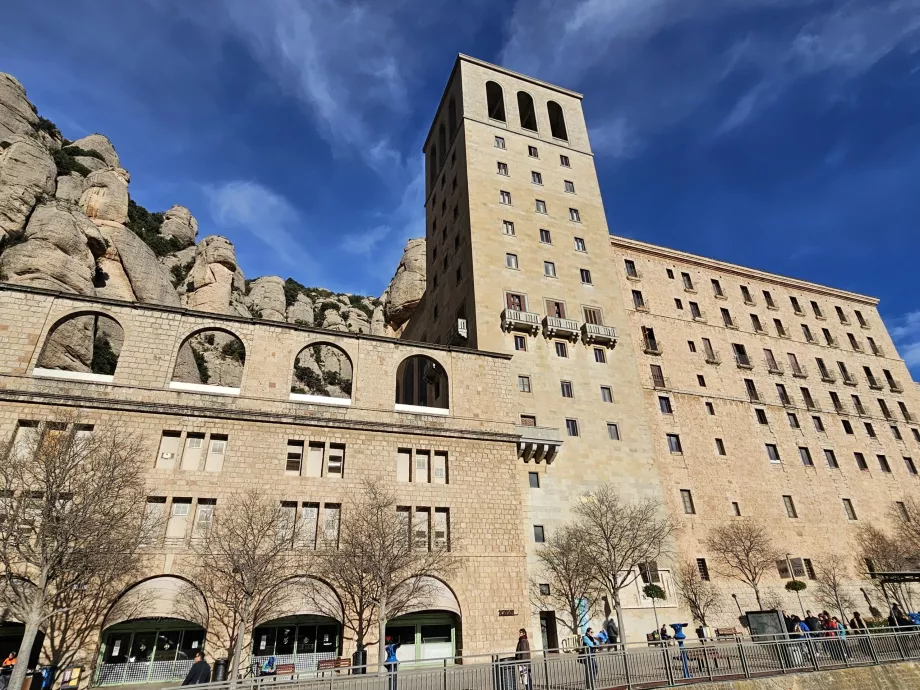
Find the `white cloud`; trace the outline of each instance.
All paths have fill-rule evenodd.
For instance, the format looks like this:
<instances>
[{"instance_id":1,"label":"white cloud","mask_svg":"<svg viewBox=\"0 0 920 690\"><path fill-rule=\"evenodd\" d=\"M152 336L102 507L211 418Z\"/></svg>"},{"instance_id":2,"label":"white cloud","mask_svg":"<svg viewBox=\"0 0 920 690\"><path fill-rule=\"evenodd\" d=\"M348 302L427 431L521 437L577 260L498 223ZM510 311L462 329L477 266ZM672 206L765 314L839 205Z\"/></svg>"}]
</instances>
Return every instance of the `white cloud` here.
<instances>
[{"instance_id":1,"label":"white cloud","mask_svg":"<svg viewBox=\"0 0 920 690\"><path fill-rule=\"evenodd\" d=\"M639 142L634 130L627 121L625 117L614 117L614 118L596 127L590 128L589 135L594 153L607 155L614 158L630 158L636 155L639 147Z\"/></svg>"},{"instance_id":2,"label":"white cloud","mask_svg":"<svg viewBox=\"0 0 920 690\"><path fill-rule=\"evenodd\" d=\"M341 244L341 248L348 253L355 254L368 254L384 239L390 234L391 227L384 225L374 227L362 232L347 235Z\"/></svg>"},{"instance_id":3,"label":"white cloud","mask_svg":"<svg viewBox=\"0 0 920 690\"><path fill-rule=\"evenodd\" d=\"M316 262L303 248L291 233L301 219L296 209L282 196L256 182L237 180L204 187L210 206L210 213L216 224L224 228L245 230L272 249L280 261L289 266L295 267L303 274L316 268Z\"/></svg>"},{"instance_id":4,"label":"white cloud","mask_svg":"<svg viewBox=\"0 0 920 690\"><path fill-rule=\"evenodd\" d=\"M894 326L890 328L890 333L898 349L899 353L904 360L908 367L920 367L920 309L906 314L895 320Z\"/></svg>"}]
</instances>

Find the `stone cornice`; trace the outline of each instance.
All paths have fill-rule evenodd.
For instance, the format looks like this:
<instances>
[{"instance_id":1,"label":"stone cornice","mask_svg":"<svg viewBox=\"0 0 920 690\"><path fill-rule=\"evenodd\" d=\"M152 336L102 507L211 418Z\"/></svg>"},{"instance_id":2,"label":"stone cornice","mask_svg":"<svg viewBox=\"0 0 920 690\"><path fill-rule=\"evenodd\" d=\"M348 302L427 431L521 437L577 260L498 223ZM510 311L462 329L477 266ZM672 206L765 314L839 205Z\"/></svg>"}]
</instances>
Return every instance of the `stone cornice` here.
<instances>
[{"instance_id":1,"label":"stone cornice","mask_svg":"<svg viewBox=\"0 0 920 690\"><path fill-rule=\"evenodd\" d=\"M874 307L880 302L877 298L821 285L806 281L733 264L620 236L610 235L610 243L612 247L651 255L659 258L672 260L710 270L745 278L755 279L792 289L863 304Z\"/></svg>"}]
</instances>

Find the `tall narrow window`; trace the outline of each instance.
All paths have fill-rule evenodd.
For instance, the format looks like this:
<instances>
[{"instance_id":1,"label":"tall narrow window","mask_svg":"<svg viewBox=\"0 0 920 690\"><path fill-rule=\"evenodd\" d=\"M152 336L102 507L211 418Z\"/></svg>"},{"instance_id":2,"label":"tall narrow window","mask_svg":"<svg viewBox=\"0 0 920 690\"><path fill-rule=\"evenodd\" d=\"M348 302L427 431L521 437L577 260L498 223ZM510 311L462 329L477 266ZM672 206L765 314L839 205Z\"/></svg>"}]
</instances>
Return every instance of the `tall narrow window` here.
<instances>
[{"instance_id":1,"label":"tall narrow window","mask_svg":"<svg viewBox=\"0 0 920 690\"><path fill-rule=\"evenodd\" d=\"M487 106L489 118L505 122L506 120L502 88L496 82L490 81L486 83Z\"/></svg>"},{"instance_id":2,"label":"tall narrow window","mask_svg":"<svg viewBox=\"0 0 920 690\"><path fill-rule=\"evenodd\" d=\"M529 94L520 90L517 94L517 100L520 119L520 124L522 128L533 131L537 131L537 124L533 99Z\"/></svg>"},{"instance_id":3,"label":"tall narrow window","mask_svg":"<svg viewBox=\"0 0 920 690\"><path fill-rule=\"evenodd\" d=\"M791 495L783 495L783 500L786 510L788 518L797 518L797 512Z\"/></svg>"},{"instance_id":4,"label":"tall narrow window","mask_svg":"<svg viewBox=\"0 0 920 690\"><path fill-rule=\"evenodd\" d=\"M691 490L680 490L681 498L685 514L695 514L695 508L692 496Z\"/></svg>"},{"instance_id":5,"label":"tall narrow window","mask_svg":"<svg viewBox=\"0 0 920 690\"><path fill-rule=\"evenodd\" d=\"M843 498L842 501L844 509L847 519L853 521L857 520L857 517L851 499Z\"/></svg>"},{"instance_id":6,"label":"tall narrow window","mask_svg":"<svg viewBox=\"0 0 920 690\"><path fill-rule=\"evenodd\" d=\"M547 110L551 131L552 137L561 140L568 141L567 131L566 126L563 109L559 104L554 101L548 101L547 106Z\"/></svg>"}]
</instances>

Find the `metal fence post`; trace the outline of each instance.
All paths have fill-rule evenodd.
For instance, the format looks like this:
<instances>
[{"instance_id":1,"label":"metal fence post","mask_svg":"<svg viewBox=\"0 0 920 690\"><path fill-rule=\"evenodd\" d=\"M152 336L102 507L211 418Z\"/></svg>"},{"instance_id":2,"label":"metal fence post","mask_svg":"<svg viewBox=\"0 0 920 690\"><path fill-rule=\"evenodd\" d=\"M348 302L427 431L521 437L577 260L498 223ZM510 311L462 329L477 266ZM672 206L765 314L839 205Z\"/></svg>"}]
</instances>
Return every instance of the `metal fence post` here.
<instances>
[{"instance_id":1,"label":"metal fence post","mask_svg":"<svg viewBox=\"0 0 920 690\"><path fill-rule=\"evenodd\" d=\"M630 673L629 668L629 655L624 646L623 655L626 683L627 690L629 690L632 686Z\"/></svg>"},{"instance_id":2,"label":"metal fence post","mask_svg":"<svg viewBox=\"0 0 920 690\"><path fill-rule=\"evenodd\" d=\"M815 671L819 671L820 669L818 662L817 652L815 647L814 640L810 633L806 635L806 639L809 651L809 655L811 656L812 665Z\"/></svg>"},{"instance_id":3,"label":"metal fence post","mask_svg":"<svg viewBox=\"0 0 920 690\"><path fill-rule=\"evenodd\" d=\"M708 678L711 682L713 679L713 675L712 668L709 655L709 650L710 648L706 646L704 639L700 647L702 652L708 675ZM716 651L713 647L713 653L716 653Z\"/></svg>"},{"instance_id":4,"label":"metal fence post","mask_svg":"<svg viewBox=\"0 0 920 690\"><path fill-rule=\"evenodd\" d=\"M662 648L662 654L666 672L668 685L669 687L673 687L675 684L673 675L673 671L671 667L670 662L667 651L667 646L663 645Z\"/></svg>"},{"instance_id":5,"label":"metal fence post","mask_svg":"<svg viewBox=\"0 0 920 690\"><path fill-rule=\"evenodd\" d=\"M751 674L744 651L744 644L740 638L736 638L739 651L739 655L741 663L742 669L744 673L745 678L750 678Z\"/></svg>"},{"instance_id":6,"label":"metal fence post","mask_svg":"<svg viewBox=\"0 0 920 690\"><path fill-rule=\"evenodd\" d=\"M902 660L908 660L903 646L900 638L900 634L895 633L894 637L896 641L899 652Z\"/></svg>"}]
</instances>

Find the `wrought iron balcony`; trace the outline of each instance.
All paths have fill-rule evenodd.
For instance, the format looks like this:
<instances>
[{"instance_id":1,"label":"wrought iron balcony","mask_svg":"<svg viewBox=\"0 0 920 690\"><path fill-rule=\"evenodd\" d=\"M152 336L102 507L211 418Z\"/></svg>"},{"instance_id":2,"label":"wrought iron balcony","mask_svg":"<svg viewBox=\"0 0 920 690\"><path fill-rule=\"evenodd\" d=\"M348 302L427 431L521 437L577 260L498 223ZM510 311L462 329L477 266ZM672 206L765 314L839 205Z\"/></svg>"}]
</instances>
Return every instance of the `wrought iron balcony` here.
<instances>
[{"instance_id":1,"label":"wrought iron balcony","mask_svg":"<svg viewBox=\"0 0 920 690\"><path fill-rule=\"evenodd\" d=\"M831 371L824 369L820 370L821 377L821 381L829 383L836 383L836 377Z\"/></svg>"},{"instance_id":2,"label":"wrought iron balcony","mask_svg":"<svg viewBox=\"0 0 920 690\"><path fill-rule=\"evenodd\" d=\"M892 379L889 379L888 382L890 390L894 393L903 393L904 391L903 387L896 381Z\"/></svg>"},{"instance_id":3,"label":"wrought iron balcony","mask_svg":"<svg viewBox=\"0 0 920 690\"><path fill-rule=\"evenodd\" d=\"M502 313L502 330L509 331L515 330L528 332L532 335L536 335L540 327L540 318L538 314L520 310L506 308Z\"/></svg>"},{"instance_id":4,"label":"wrought iron balcony","mask_svg":"<svg viewBox=\"0 0 920 690\"><path fill-rule=\"evenodd\" d=\"M652 375L651 378L652 387L655 389L670 389L670 383L668 378L663 376L658 376Z\"/></svg>"},{"instance_id":5,"label":"wrought iron balcony","mask_svg":"<svg viewBox=\"0 0 920 690\"><path fill-rule=\"evenodd\" d=\"M842 380L845 385L854 386L858 385L856 380L854 376L849 372L844 372L846 373L842 373Z\"/></svg>"},{"instance_id":6,"label":"wrought iron balcony","mask_svg":"<svg viewBox=\"0 0 920 690\"><path fill-rule=\"evenodd\" d=\"M516 425L516 432L521 437L518 443L518 457L529 463L532 459L536 464L544 461L548 464L553 462L563 442L558 428Z\"/></svg>"},{"instance_id":7,"label":"wrought iron balcony","mask_svg":"<svg viewBox=\"0 0 920 690\"><path fill-rule=\"evenodd\" d=\"M656 340L647 338L643 338L643 352L647 354L656 355L661 355L662 351L660 343Z\"/></svg>"},{"instance_id":8,"label":"wrought iron balcony","mask_svg":"<svg viewBox=\"0 0 920 690\"><path fill-rule=\"evenodd\" d=\"M615 328L598 324L584 323L582 326L582 336L583 342L591 344L591 343L608 344L612 346L616 344L617 337Z\"/></svg>"},{"instance_id":9,"label":"wrought iron balcony","mask_svg":"<svg viewBox=\"0 0 920 690\"><path fill-rule=\"evenodd\" d=\"M867 377L868 383L870 388L874 390L882 390L883 388L882 384L877 381L874 377Z\"/></svg>"},{"instance_id":10,"label":"wrought iron balcony","mask_svg":"<svg viewBox=\"0 0 920 690\"><path fill-rule=\"evenodd\" d=\"M544 334L548 337L559 337L573 340L577 340L579 333L579 327L578 322L568 319L550 316L546 316L543 323L544 329Z\"/></svg>"}]
</instances>

